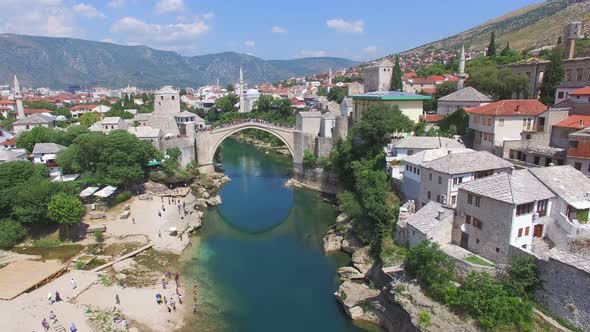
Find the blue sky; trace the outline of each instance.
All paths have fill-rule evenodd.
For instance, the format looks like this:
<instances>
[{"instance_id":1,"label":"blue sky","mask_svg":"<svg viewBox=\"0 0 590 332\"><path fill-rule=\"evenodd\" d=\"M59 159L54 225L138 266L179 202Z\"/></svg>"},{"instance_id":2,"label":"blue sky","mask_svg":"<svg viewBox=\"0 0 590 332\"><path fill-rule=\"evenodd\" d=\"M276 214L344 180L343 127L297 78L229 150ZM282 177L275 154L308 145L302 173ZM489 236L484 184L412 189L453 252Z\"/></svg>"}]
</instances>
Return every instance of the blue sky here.
<instances>
[{"instance_id":1,"label":"blue sky","mask_svg":"<svg viewBox=\"0 0 590 332\"><path fill-rule=\"evenodd\" d=\"M147 45L155 48L175 51L185 55L193 55L229 51L251 54L266 59L288 59L309 56L336 56L359 60L366 60L401 51L451 35L513 10L540 1L536 0L461 0L443 1L429 0L395 1L301 0L297 1L229 0L84 0L0 0L0 32L50 36L61 36L111 42L127 45Z\"/></svg>"}]
</instances>

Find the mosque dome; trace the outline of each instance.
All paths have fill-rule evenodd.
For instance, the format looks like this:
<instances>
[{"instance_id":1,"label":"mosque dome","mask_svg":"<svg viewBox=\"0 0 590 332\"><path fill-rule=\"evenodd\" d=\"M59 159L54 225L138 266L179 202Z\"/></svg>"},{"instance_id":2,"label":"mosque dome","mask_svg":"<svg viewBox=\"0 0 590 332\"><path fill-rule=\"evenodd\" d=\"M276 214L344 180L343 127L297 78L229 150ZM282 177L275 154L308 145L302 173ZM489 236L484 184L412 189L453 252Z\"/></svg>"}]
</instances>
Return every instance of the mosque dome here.
<instances>
[{"instance_id":1,"label":"mosque dome","mask_svg":"<svg viewBox=\"0 0 590 332\"><path fill-rule=\"evenodd\" d=\"M256 97L260 95L259 91L256 89L248 89L246 93L247 96L256 96Z\"/></svg>"}]
</instances>

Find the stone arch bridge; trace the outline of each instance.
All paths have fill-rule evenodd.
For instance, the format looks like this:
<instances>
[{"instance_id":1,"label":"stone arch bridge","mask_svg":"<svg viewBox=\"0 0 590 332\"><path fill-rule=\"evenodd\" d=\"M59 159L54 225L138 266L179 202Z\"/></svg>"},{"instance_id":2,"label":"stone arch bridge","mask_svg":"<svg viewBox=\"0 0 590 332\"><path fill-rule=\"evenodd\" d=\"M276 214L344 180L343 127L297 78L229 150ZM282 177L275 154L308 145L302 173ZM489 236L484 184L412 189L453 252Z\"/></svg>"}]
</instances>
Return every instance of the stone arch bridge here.
<instances>
[{"instance_id":1,"label":"stone arch bridge","mask_svg":"<svg viewBox=\"0 0 590 332\"><path fill-rule=\"evenodd\" d=\"M289 150L293 158L294 168L297 170L302 167L303 154L303 150L301 142L301 132L292 127L284 127L273 125L263 121L255 119L250 119L210 128L206 130L198 131L196 135L196 153L199 170L203 173L208 173L213 172L213 160L215 153L219 146L227 137L246 129L258 129L272 134L281 140Z\"/></svg>"}]
</instances>

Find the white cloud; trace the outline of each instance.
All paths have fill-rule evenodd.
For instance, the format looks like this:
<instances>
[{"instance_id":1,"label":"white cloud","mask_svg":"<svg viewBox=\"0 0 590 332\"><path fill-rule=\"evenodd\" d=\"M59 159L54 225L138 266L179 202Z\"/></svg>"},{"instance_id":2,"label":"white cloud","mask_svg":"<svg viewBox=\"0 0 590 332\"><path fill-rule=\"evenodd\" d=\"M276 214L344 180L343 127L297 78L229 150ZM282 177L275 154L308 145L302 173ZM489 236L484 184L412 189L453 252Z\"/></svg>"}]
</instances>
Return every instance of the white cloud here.
<instances>
[{"instance_id":1,"label":"white cloud","mask_svg":"<svg viewBox=\"0 0 590 332\"><path fill-rule=\"evenodd\" d=\"M364 48L363 47L363 52L369 54L375 54L377 51L377 47L375 46L368 46Z\"/></svg>"},{"instance_id":2,"label":"white cloud","mask_svg":"<svg viewBox=\"0 0 590 332\"><path fill-rule=\"evenodd\" d=\"M255 47L255 41L250 40L246 40L245 42L244 40L244 45L248 47L252 47L251 48Z\"/></svg>"},{"instance_id":3,"label":"white cloud","mask_svg":"<svg viewBox=\"0 0 590 332\"><path fill-rule=\"evenodd\" d=\"M323 50L317 50L313 51L307 50L303 50L305 51L301 51L301 55L307 57L322 57L327 55L327 52Z\"/></svg>"},{"instance_id":4,"label":"white cloud","mask_svg":"<svg viewBox=\"0 0 590 332\"><path fill-rule=\"evenodd\" d=\"M346 21L341 18L333 18L335 19L330 19L326 21L326 25L330 28L341 32L362 33L364 30L364 24L363 20L358 20L353 22L351 21Z\"/></svg>"},{"instance_id":5,"label":"white cloud","mask_svg":"<svg viewBox=\"0 0 590 332\"><path fill-rule=\"evenodd\" d=\"M203 21L195 21L190 23L162 24L154 24L148 23L133 17L124 17L115 22L111 27L111 32L118 33L124 35L129 44L144 44L168 50L195 50L194 39L206 33L210 30L210 26Z\"/></svg>"},{"instance_id":6,"label":"white cloud","mask_svg":"<svg viewBox=\"0 0 590 332\"><path fill-rule=\"evenodd\" d=\"M101 42L115 43L113 42L115 41L111 38L104 38L100 40L102 41Z\"/></svg>"},{"instance_id":7,"label":"white cloud","mask_svg":"<svg viewBox=\"0 0 590 332\"><path fill-rule=\"evenodd\" d=\"M271 32L277 34L282 34L287 33L287 30L279 26L274 26L271 28Z\"/></svg>"},{"instance_id":8,"label":"white cloud","mask_svg":"<svg viewBox=\"0 0 590 332\"><path fill-rule=\"evenodd\" d=\"M159 0L155 8L156 13L161 14L163 14L175 12L179 12L183 11L186 7L185 8L184 0Z\"/></svg>"},{"instance_id":9,"label":"white cloud","mask_svg":"<svg viewBox=\"0 0 590 332\"><path fill-rule=\"evenodd\" d=\"M125 4L125 0L112 0L108 2L107 6L111 8L122 8Z\"/></svg>"},{"instance_id":10,"label":"white cloud","mask_svg":"<svg viewBox=\"0 0 590 332\"><path fill-rule=\"evenodd\" d=\"M83 36L83 30L75 25L75 20L76 14L71 7L67 6L60 0L2 0L2 10L0 10L0 32L5 33L27 34L32 35L69 37L79 37Z\"/></svg>"},{"instance_id":11,"label":"white cloud","mask_svg":"<svg viewBox=\"0 0 590 332\"><path fill-rule=\"evenodd\" d=\"M90 18L103 18L106 16L95 7L91 5L84 3L80 3L73 6L73 11L83 16Z\"/></svg>"}]
</instances>

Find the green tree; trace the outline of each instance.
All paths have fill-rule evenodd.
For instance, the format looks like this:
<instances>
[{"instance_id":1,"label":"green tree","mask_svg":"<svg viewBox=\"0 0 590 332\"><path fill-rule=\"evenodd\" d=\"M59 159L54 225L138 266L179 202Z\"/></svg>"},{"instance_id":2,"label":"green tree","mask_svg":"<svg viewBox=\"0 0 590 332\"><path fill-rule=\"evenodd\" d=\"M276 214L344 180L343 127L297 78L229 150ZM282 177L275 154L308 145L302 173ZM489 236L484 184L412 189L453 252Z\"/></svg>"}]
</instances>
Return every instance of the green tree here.
<instances>
[{"instance_id":1,"label":"green tree","mask_svg":"<svg viewBox=\"0 0 590 332\"><path fill-rule=\"evenodd\" d=\"M17 146L25 149L31 153L36 143L45 143L54 142L56 138L56 134L55 130L51 128L41 127L34 127L34 128L26 132L21 133L17 138Z\"/></svg>"},{"instance_id":2,"label":"green tree","mask_svg":"<svg viewBox=\"0 0 590 332\"><path fill-rule=\"evenodd\" d=\"M235 106L239 101L239 97L235 95L231 94L228 95L217 99L215 105L216 109L221 112L234 112L238 110Z\"/></svg>"},{"instance_id":3,"label":"green tree","mask_svg":"<svg viewBox=\"0 0 590 332\"><path fill-rule=\"evenodd\" d=\"M514 294L526 299L533 300L534 292L537 290L542 289L543 285L543 281L541 280L538 268L536 264L536 260L529 256L524 257L519 257L513 258L506 273L502 279L504 284L510 292L510 294Z\"/></svg>"},{"instance_id":4,"label":"green tree","mask_svg":"<svg viewBox=\"0 0 590 332\"><path fill-rule=\"evenodd\" d=\"M317 166L318 160L317 156L311 151L309 149L305 149L304 151L303 158L303 166L307 169L315 168Z\"/></svg>"},{"instance_id":5,"label":"green tree","mask_svg":"<svg viewBox=\"0 0 590 332\"><path fill-rule=\"evenodd\" d=\"M493 57L496 56L496 48L495 37L495 33L496 32L492 31L491 36L486 55L489 57Z\"/></svg>"},{"instance_id":6,"label":"green tree","mask_svg":"<svg viewBox=\"0 0 590 332\"><path fill-rule=\"evenodd\" d=\"M450 72L442 63L434 63L424 67L420 70L417 72L418 76L423 77L427 77L433 75L442 75L442 74Z\"/></svg>"},{"instance_id":7,"label":"green tree","mask_svg":"<svg viewBox=\"0 0 590 332\"><path fill-rule=\"evenodd\" d=\"M505 68L499 69L495 64L486 64L475 67L470 67L466 70L470 74L469 80L466 81L466 85L471 86L479 91L490 95L498 100L509 99L515 94L527 93L528 85L528 80L526 75L512 72L512 70Z\"/></svg>"},{"instance_id":8,"label":"green tree","mask_svg":"<svg viewBox=\"0 0 590 332\"><path fill-rule=\"evenodd\" d=\"M357 218L361 217L364 213L362 207L358 201L357 197L353 192L349 191L344 191L337 196L340 209L345 213L351 218Z\"/></svg>"},{"instance_id":9,"label":"green tree","mask_svg":"<svg viewBox=\"0 0 590 332\"><path fill-rule=\"evenodd\" d=\"M256 101L255 106L258 112L268 112L272 110L274 102L274 97L271 95L263 95Z\"/></svg>"},{"instance_id":10,"label":"green tree","mask_svg":"<svg viewBox=\"0 0 590 332\"><path fill-rule=\"evenodd\" d=\"M83 126L89 127L100 120L101 117L99 113L95 112L89 112L82 114L80 117L80 124L85 125Z\"/></svg>"},{"instance_id":11,"label":"green tree","mask_svg":"<svg viewBox=\"0 0 590 332\"><path fill-rule=\"evenodd\" d=\"M179 96L181 96L181 97L185 95L187 95L187 93L186 89L181 89L179 92Z\"/></svg>"},{"instance_id":12,"label":"green tree","mask_svg":"<svg viewBox=\"0 0 590 332\"><path fill-rule=\"evenodd\" d=\"M438 135L448 137L452 137L455 135L466 135L469 131L469 115L462 107L456 111L452 113L444 118L438 123L439 131Z\"/></svg>"},{"instance_id":13,"label":"green tree","mask_svg":"<svg viewBox=\"0 0 590 332\"><path fill-rule=\"evenodd\" d=\"M509 41L508 43L507 41L506 46L501 52L500 55L503 56L507 56L509 55L511 50L510 48Z\"/></svg>"},{"instance_id":14,"label":"green tree","mask_svg":"<svg viewBox=\"0 0 590 332\"><path fill-rule=\"evenodd\" d=\"M235 91L235 89L234 85L230 83L231 84L227 84L226 86L226 90L229 92L231 92Z\"/></svg>"},{"instance_id":15,"label":"green tree","mask_svg":"<svg viewBox=\"0 0 590 332\"><path fill-rule=\"evenodd\" d=\"M12 220L8 219L3 219L5 220L0 220L0 248L7 249L12 247L22 241L26 235L26 231L22 224L17 221Z\"/></svg>"},{"instance_id":16,"label":"green tree","mask_svg":"<svg viewBox=\"0 0 590 332\"><path fill-rule=\"evenodd\" d=\"M347 89L337 86L332 86L327 96L328 100L333 101L339 103L341 103L344 98L346 97L347 93Z\"/></svg>"},{"instance_id":17,"label":"green tree","mask_svg":"<svg viewBox=\"0 0 590 332\"><path fill-rule=\"evenodd\" d=\"M56 110L57 111L51 112L56 116L60 116L60 115L64 116L68 119L69 119L73 116L72 115L70 111L67 107L61 107Z\"/></svg>"},{"instance_id":18,"label":"green tree","mask_svg":"<svg viewBox=\"0 0 590 332\"><path fill-rule=\"evenodd\" d=\"M549 57L550 63L546 67L545 73L543 79L540 89L540 101L546 105L550 106L555 103L555 96L557 87L563 78L564 77L563 58L563 48L556 47L550 52Z\"/></svg>"},{"instance_id":19,"label":"green tree","mask_svg":"<svg viewBox=\"0 0 590 332\"><path fill-rule=\"evenodd\" d=\"M402 71L400 63L400 59L399 55L396 55L395 60L394 68L393 69L390 87L391 92L392 91L401 91L403 88L402 75Z\"/></svg>"},{"instance_id":20,"label":"green tree","mask_svg":"<svg viewBox=\"0 0 590 332\"><path fill-rule=\"evenodd\" d=\"M77 196L64 193L59 193L54 195L49 202L47 209L48 217L53 221L66 226L66 228L71 225L77 224L79 222L85 211L84 205L82 204Z\"/></svg>"}]
</instances>

